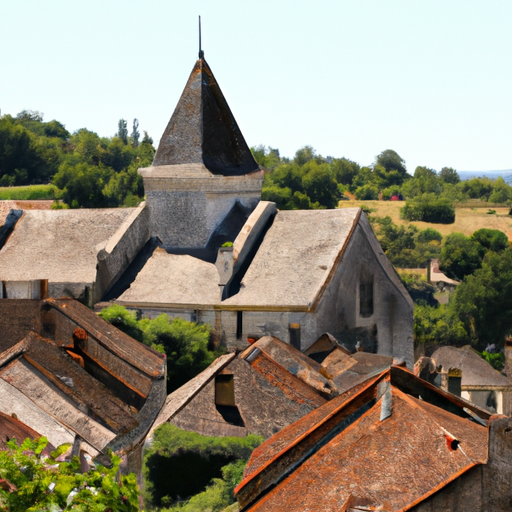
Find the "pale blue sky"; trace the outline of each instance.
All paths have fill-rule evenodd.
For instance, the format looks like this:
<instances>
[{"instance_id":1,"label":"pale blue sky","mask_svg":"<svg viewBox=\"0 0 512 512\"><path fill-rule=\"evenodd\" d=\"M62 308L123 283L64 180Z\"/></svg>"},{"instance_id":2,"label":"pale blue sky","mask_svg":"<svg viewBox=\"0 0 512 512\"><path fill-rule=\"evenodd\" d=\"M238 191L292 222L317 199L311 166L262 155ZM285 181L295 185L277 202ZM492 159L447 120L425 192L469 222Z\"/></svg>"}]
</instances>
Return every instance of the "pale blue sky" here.
<instances>
[{"instance_id":1,"label":"pale blue sky","mask_svg":"<svg viewBox=\"0 0 512 512\"><path fill-rule=\"evenodd\" d=\"M300 146L311 144L321 155L344 156L364 165L372 163L380 151L394 148L405 160L410 173L420 164L439 170L445 165L461 170L499 170L512 168L512 0L316 0L215 0L101 0L0 0L0 112L15 115L24 108L44 112L45 120L58 119L71 131L85 127L107 137L116 133L118 120L137 118L157 143L179 98L198 54L197 15L202 15L204 56L210 65L249 145L262 144L279 148L282 155L291 157Z\"/></svg>"}]
</instances>

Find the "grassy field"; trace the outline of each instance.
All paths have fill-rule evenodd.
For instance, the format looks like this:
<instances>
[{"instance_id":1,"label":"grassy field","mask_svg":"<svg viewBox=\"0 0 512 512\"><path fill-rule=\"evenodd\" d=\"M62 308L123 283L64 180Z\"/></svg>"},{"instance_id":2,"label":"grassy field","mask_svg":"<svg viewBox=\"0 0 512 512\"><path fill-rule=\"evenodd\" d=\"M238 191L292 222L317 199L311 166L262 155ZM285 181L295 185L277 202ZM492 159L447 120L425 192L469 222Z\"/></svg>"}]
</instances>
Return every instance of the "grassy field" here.
<instances>
[{"instance_id":1,"label":"grassy field","mask_svg":"<svg viewBox=\"0 0 512 512\"><path fill-rule=\"evenodd\" d=\"M422 230L430 227L436 229L444 236L454 232L460 232L470 236L476 229L484 228L497 229L503 231L512 241L512 216L508 215L510 208L506 207L491 207L497 214L488 215L489 206L482 207L480 202L478 207L468 207L456 208L455 222L452 224L434 224L422 222L410 222ZM400 208L405 205L405 201L341 201L339 206L343 208L350 207L358 207L363 205L376 211L372 214L384 217L389 215L396 224L409 224L409 222L404 220L400 219Z\"/></svg>"},{"instance_id":2,"label":"grassy field","mask_svg":"<svg viewBox=\"0 0 512 512\"><path fill-rule=\"evenodd\" d=\"M59 189L53 185L49 184L47 185L36 185L13 187L0 187L0 200L48 200L55 199Z\"/></svg>"}]
</instances>

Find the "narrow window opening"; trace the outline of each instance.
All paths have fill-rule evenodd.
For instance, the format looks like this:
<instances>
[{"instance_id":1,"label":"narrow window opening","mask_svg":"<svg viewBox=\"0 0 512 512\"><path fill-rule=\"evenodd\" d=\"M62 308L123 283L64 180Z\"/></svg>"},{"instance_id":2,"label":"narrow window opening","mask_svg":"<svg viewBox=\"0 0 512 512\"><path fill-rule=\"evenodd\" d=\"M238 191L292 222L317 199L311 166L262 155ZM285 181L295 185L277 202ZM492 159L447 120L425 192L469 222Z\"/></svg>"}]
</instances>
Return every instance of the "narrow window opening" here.
<instances>
[{"instance_id":1,"label":"narrow window opening","mask_svg":"<svg viewBox=\"0 0 512 512\"><path fill-rule=\"evenodd\" d=\"M231 425L243 427L245 426L243 419L235 402L234 379L234 375L230 374L218 374L215 378L215 405L217 410L224 420Z\"/></svg>"},{"instance_id":2,"label":"narrow window opening","mask_svg":"<svg viewBox=\"0 0 512 512\"><path fill-rule=\"evenodd\" d=\"M296 323L293 323L289 324L289 331L290 345L291 345L298 350L301 350L301 343L300 324Z\"/></svg>"},{"instance_id":3,"label":"narrow window opening","mask_svg":"<svg viewBox=\"0 0 512 512\"><path fill-rule=\"evenodd\" d=\"M241 311L237 311L237 320L236 333L236 337L238 340L242 339L243 329L243 312Z\"/></svg>"},{"instance_id":4,"label":"narrow window opening","mask_svg":"<svg viewBox=\"0 0 512 512\"><path fill-rule=\"evenodd\" d=\"M369 317L373 315L374 308L373 299L373 281L361 284L360 285L360 298L359 296L360 304L360 316L365 317Z\"/></svg>"}]
</instances>

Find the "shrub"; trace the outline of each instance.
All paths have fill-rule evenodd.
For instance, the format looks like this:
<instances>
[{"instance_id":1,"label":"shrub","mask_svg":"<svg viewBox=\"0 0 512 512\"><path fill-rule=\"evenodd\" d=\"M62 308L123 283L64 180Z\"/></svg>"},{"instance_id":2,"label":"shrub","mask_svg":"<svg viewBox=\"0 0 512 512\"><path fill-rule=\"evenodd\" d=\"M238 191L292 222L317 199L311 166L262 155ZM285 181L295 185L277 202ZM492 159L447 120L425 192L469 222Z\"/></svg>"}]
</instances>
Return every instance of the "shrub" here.
<instances>
[{"instance_id":1,"label":"shrub","mask_svg":"<svg viewBox=\"0 0 512 512\"><path fill-rule=\"evenodd\" d=\"M405 206L400 211L401 218L411 221L421 221L433 223L449 224L455 222L455 210L453 204L446 198L439 198L433 194L425 194L406 202Z\"/></svg>"},{"instance_id":2,"label":"shrub","mask_svg":"<svg viewBox=\"0 0 512 512\"><path fill-rule=\"evenodd\" d=\"M76 457L66 463L57 460L70 446L62 445L47 458L42 452L49 442L45 437L35 440L26 439L20 446L13 440L7 441L7 450L0 452L0 478L7 482L6 487L0 486L0 509L12 512L22 512L83 510L98 511L114 510L121 512L138 512L138 490L135 475L118 476L121 458L114 455L110 457L113 465L109 468L98 465L96 469L81 473L80 460Z\"/></svg>"},{"instance_id":3,"label":"shrub","mask_svg":"<svg viewBox=\"0 0 512 512\"><path fill-rule=\"evenodd\" d=\"M184 431L173 425L166 423L155 430L152 444L145 454L144 476L145 480L145 504L154 506L169 505L176 501L198 493L203 495L189 501L193 502L185 510L203 510L193 506L211 499L218 503L223 501L226 489L226 484L215 484L205 496L203 492L212 479L219 479L223 474L225 482L234 488L243 471L243 467L253 450L263 441L263 437L252 434L245 437L221 437L205 436L192 432ZM234 464L235 467L226 468L226 464ZM211 510L221 510L219 507Z\"/></svg>"}]
</instances>

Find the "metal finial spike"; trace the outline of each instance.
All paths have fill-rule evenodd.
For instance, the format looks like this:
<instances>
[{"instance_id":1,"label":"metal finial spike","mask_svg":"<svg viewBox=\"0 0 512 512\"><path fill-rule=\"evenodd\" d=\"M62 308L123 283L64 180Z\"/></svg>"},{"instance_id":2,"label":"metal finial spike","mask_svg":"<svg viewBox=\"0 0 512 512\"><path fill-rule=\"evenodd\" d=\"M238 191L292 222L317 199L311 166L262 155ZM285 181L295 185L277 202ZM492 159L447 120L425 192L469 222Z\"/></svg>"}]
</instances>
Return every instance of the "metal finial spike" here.
<instances>
[{"instance_id":1,"label":"metal finial spike","mask_svg":"<svg viewBox=\"0 0 512 512\"><path fill-rule=\"evenodd\" d=\"M203 59L204 57L204 53L202 49L201 38L201 16L199 16L199 59Z\"/></svg>"}]
</instances>

